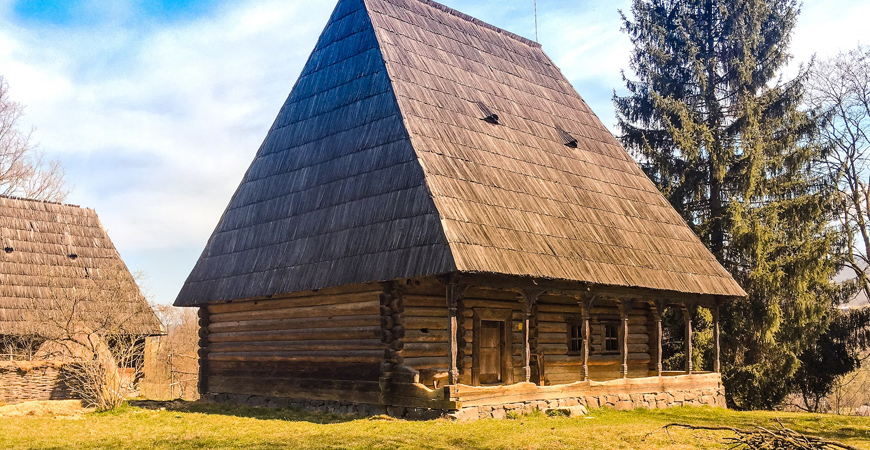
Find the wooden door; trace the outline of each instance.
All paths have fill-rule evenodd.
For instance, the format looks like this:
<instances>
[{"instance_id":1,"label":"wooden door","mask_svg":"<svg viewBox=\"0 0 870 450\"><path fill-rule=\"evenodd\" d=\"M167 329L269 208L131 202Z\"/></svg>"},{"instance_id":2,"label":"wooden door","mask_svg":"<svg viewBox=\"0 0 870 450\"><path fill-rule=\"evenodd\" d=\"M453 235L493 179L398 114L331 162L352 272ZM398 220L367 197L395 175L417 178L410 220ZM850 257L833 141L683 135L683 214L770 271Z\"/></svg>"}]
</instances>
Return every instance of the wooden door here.
<instances>
[{"instance_id":1,"label":"wooden door","mask_svg":"<svg viewBox=\"0 0 870 450\"><path fill-rule=\"evenodd\" d=\"M479 382L482 384L495 384L503 382L502 371L502 356L504 345L504 322L483 320L480 322L479 349L479 353L478 357L479 365Z\"/></svg>"}]
</instances>

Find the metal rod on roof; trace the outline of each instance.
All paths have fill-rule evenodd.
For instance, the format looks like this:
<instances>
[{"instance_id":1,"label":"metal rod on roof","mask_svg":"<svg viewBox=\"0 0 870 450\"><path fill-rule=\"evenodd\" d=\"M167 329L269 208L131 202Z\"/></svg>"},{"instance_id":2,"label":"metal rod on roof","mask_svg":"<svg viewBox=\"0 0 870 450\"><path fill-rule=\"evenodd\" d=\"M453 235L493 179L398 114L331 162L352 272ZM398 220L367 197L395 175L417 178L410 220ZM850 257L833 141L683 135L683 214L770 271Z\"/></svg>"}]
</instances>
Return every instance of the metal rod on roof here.
<instances>
[{"instance_id":1,"label":"metal rod on roof","mask_svg":"<svg viewBox=\"0 0 870 450\"><path fill-rule=\"evenodd\" d=\"M537 13L536 0L534 0L534 13L535 33L535 41L538 42L538 30L537 17Z\"/></svg>"}]
</instances>

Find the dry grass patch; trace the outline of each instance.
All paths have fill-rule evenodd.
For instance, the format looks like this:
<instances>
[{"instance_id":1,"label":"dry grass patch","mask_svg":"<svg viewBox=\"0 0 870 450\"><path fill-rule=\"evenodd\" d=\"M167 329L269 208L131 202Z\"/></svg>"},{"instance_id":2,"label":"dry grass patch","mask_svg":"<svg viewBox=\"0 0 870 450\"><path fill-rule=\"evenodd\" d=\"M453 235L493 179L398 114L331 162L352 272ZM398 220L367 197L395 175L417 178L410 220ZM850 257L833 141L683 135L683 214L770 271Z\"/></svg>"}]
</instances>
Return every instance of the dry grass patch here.
<instances>
[{"instance_id":1,"label":"dry grass patch","mask_svg":"<svg viewBox=\"0 0 870 450\"><path fill-rule=\"evenodd\" d=\"M9 418L27 416L44 418L49 417L80 417L94 410L94 408L87 408L83 406L82 401L78 400L53 400L51 401L28 401L15 404L0 406L0 417L5 418Z\"/></svg>"}]
</instances>

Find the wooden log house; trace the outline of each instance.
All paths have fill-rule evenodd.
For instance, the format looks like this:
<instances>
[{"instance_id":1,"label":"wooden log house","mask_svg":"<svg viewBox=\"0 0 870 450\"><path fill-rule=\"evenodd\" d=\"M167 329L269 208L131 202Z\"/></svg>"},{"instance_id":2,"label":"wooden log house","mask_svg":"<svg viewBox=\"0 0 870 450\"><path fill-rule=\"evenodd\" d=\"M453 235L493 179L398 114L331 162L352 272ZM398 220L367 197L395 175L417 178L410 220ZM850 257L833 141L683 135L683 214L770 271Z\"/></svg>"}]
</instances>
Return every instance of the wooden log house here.
<instances>
[{"instance_id":1,"label":"wooden log house","mask_svg":"<svg viewBox=\"0 0 870 450\"><path fill-rule=\"evenodd\" d=\"M314 50L177 299L176 306L200 306L200 388L202 395L222 401L301 406L364 414L386 412L405 417L431 417L447 414L462 418L497 416L505 410L584 406L659 407L687 403L724 404L718 361L718 326L715 330L715 356L710 367L663 372L661 314L666 307L681 308L688 318L699 306L717 313L720 303L745 294L579 96L538 44L428 0L340 0ZM691 347L691 324L683 341Z\"/></svg>"}]
</instances>

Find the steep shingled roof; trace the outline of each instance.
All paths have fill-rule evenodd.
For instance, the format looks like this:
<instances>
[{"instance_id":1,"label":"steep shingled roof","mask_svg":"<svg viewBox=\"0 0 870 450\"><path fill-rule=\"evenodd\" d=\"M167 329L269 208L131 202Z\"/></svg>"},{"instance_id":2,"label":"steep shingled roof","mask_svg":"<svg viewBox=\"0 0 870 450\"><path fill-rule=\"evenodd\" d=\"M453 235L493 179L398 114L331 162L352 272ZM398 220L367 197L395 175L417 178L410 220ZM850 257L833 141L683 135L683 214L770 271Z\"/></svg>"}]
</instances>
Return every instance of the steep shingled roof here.
<instances>
[{"instance_id":1,"label":"steep shingled roof","mask_svg":"<svg viewBox=\"0 0 870 450\"><path fill-rule=\"evenodd\" d=\"M691 293L734 296L745 295L600 121L537 44L428 0L340 0L302 73L176 301L178 306L262 296L349 284L460 271L528 276ZM497 114L498 120L484 120L482 110Z\"/></svg>"},{"instance_id":2,"label":"steep shingled roof","mask_svg":"<svg viewBox=\"0 0 870 450\"><path fill-rule=\"evenodd\" d=\"M124 320L123 330L132 334L154 335L162 333L162 327L140 292L110 239L93 210L72 205L0 196L0 324L0 335L28 334L46 327L41 322L58 319L50 311L60 309L62 314L67 314L66 301L79 301L75 308L85 313L62 318L78 317L99 322L107 319ZM100 295L95 281L110 278L113 285L128 286L133 291L121 296ZM123 300L123 304L104 305L100 302L108 298ZM107 318L107 307L119 313Z\"/></svg>"}]
</instances>

